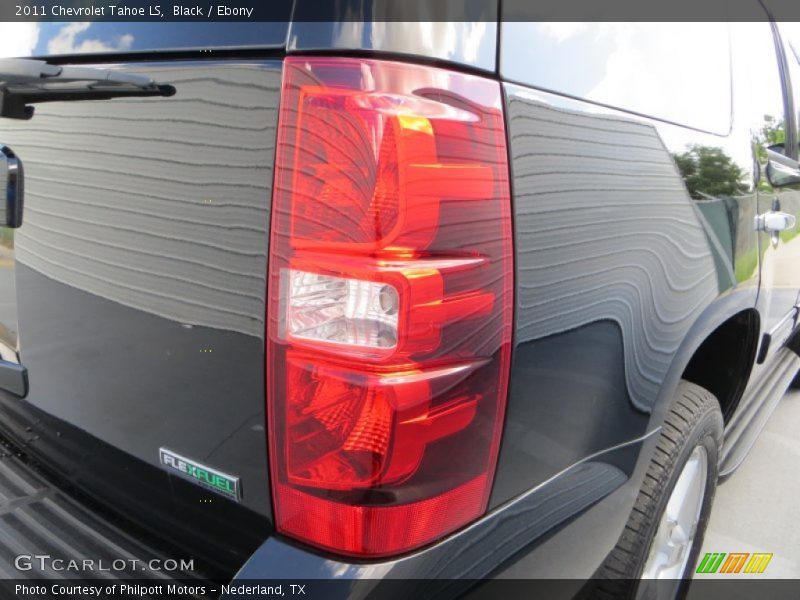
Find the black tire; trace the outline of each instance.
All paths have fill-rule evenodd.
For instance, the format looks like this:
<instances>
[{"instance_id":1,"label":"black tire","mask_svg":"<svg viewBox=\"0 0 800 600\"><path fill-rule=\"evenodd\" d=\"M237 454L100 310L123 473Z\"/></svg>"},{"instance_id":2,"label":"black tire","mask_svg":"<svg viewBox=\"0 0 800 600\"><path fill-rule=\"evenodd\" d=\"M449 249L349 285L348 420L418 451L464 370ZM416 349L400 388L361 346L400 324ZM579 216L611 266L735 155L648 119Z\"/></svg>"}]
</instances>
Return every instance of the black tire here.
<instances>
[{"instance_id":1,"label":"black tire","mask_svg":"<svg viewBox=\"0 0 800 600\"><path fill-rule=\"evenodd\" d=\"M684 465L696 447L701 444L705 447L708 460L705 492L699 520L693 544L689 552L689 559L681 580L667 582L663 588L659 582L657 597L676 598L685 595L689 580L694 570L708 523L717 483L719 452L722 442L723 420L718 401L712 394L701 387L686 381L681 381L669 408L655 451L633 509L622 535L599 572L598 596L618 598L636 598L641 575L665 507Z\"/></svg>"}]
</instances>

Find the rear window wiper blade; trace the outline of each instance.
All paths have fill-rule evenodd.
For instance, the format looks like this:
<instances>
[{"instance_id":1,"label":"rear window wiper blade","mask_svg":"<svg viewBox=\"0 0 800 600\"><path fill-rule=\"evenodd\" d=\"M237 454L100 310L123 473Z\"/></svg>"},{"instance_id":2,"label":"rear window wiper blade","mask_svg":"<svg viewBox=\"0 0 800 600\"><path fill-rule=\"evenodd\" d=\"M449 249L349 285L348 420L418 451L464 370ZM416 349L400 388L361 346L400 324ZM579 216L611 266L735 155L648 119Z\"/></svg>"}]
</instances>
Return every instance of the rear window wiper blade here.
<instances>
[{"instance_id":1,"label":"rear window wiper blade","mask_svg":"<svg viewBox=\"0 0 800 600\"><path fill-rule=\"evenodd\" d=\"M0 117L16 119L30 119L34 112L34 104L45 102L66 101L99 100L135 96L173 96L176 89L171 85L157 83L147 76L112 70L87 67L52 65L43 61L28 59L0 59Z\"/></svg>"}]
</instances>

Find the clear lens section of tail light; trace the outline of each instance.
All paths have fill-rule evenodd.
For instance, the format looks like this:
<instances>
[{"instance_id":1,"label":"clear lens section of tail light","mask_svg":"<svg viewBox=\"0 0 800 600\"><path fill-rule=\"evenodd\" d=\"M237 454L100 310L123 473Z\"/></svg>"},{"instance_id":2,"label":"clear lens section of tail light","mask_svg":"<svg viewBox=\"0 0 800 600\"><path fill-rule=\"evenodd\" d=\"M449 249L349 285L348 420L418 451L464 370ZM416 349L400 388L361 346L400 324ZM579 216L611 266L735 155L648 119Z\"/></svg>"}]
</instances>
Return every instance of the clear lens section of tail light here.
<instances>
[{"instance_id":1,"label":"clear lens section of tail light","mask_svg":"<svg viewBox=\"0 0 800 600\"><path fill-rule=\"evenodd\" d=\"M484 78L430 67L364 59L291 57L285 61L276 157L269 273L267 361L270 462L276 527L281 533L334 552L359 557L379 557L405 552L436 540L484 514L488 501L500 442L510 363L513 294L511 221L506 145L499 83Z\"/></svg>"},{"instance_id":2,"label":"clear lens section of tail light","mask_svg":"<svg viewBox=\"0 0 800 600\"><path fill-rule=\"evenodd\" d=\"M283 274L281 299L285 302L286 310L281 326L284 339L304 340L369 348L393 348L396 344L399 300L397 291L390 284L338 277L317 273L287 269Z\"/></svg>"}]
</instances>

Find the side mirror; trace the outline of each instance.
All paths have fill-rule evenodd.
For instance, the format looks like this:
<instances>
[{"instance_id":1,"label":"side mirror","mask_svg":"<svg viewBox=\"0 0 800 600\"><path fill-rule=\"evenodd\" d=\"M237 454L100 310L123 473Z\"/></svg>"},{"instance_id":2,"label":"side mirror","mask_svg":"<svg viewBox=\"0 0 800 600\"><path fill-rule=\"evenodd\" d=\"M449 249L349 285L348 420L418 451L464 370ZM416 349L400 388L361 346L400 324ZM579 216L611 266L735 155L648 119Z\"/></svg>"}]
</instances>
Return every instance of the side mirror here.
<instances>
[{"instance_id":1,"label":"side mirror","mask_svg":"<svg viewBox=\"0 0 800 600\"><path fill-rule=\"evenodd\" d=\"M4 200L5 208L4 220L0 222L0 226L19 228L22 224L23 203L24 195L24 172L22 163L10 148L0 143L0 200Z\"/></svg>"},{"instance_id":2,"label":"side mirror","mask_svg":"<svg viewBox=\"0 0 800 600\"><path fill-rule=\"evenodd\" d=\"M766 175L769 182L772 186L777 188L789 186L800 185L800 163L792 158L786 156L783 144L777 144L767 147L767 155L768 159L766 169Z\"/></svg>"}]
</instances>

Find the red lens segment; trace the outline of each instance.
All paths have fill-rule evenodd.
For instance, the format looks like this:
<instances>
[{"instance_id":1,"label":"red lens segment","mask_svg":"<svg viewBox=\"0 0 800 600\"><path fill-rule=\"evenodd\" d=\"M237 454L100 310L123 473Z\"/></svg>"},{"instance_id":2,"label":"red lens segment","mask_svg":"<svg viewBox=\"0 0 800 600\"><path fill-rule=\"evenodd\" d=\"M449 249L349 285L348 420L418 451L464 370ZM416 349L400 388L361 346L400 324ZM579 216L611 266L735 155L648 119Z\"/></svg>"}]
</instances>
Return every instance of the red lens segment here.
<instances>
[{"instance_id":1,"label":"red lens segment","mask_svg":"<svg viewBox=\"0 0 800 600\"><path fill-rule=\"evenodd\" d=\"M499 83L479 77L428 67L374 60L294 57L285 61L277 148L269 270L267 363L270 458L276 527L281 533L338 553L371 558L408 551L442 537L483 514L489 498L500 439L509 375L513 301L511 220L506 147Z\"/></svg>"}]
</instances>

